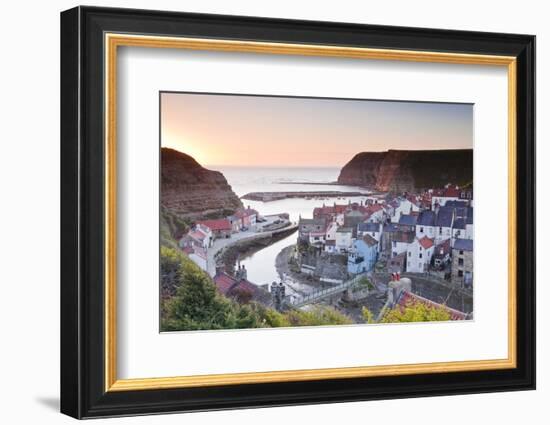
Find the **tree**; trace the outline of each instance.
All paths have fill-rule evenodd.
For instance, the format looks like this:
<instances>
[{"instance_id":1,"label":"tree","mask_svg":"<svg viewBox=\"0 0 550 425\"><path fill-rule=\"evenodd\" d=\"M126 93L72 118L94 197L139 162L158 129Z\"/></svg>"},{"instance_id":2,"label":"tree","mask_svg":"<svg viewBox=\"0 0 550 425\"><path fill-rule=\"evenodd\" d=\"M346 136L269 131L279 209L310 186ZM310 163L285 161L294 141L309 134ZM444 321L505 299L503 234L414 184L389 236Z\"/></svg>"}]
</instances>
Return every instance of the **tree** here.
<instances>
[{"instance_id":1,"label":"tree","mask_svg":"<svg viewBox=\"0 0 550 425\"><path fill-rule=\"evenodd\" d=\"M172 288L173 293L166 297L162 305L161 324L161 331L203 330L222 329L240 329L253 328L353 324L352 320L347 316L328 306L312 306L306 310L292 310L281 313L273 309L254 302L249 302L241 304L220 294L211 278L195 264L179 251L175 249L162 246L161 251L161 265L163 285Z\"/></svg>"},{"instance_id":2,"label":"tree","mask_svg":"<svg viewBox=\"0 0 550 425\"><path fill-rule=\"evenodd\" d=\"M241 305L219 294L211 278L190 260L185 256L171 248L161 247L161 267L163 276L171 276L171 284L175 288L173 296L169 297L163 304L161 326L161 331L202 330L248 328L255 328L264 326L256 305Z\"/></svg>"},{"instance_id":3,"label":"tree","mask_svg":"<svg viewBox=\"0 0 550 425\"><path fill-rule=\"evenodd\" d=\"M161 286L161 298L165 299L176 294L176 289L181 285L179 270L184 260L184 256L178 250L165 246L161 246L160 253L160 268L161 272L160 276Z\"/></svg>"},{"instance_id":4,"label":"tree","mask_svg":"<svg viewBox=\"0 0 550 425\"><path fill-rule=\"evenodd\" d=\"M284 314L291 326L308 326L331 325L353 324L353 322L349 317L339 312L331 307L318 305L310 307L308 310L292 310Z\"/></svg>"},{"instance_id":5,"label":"tree","mask_svg":"<svg viewBox=\"0 0 550 425\"><path fill-rule=\"evenodd\" d=\"M450 320L451 316L449 312L443 308L429 305L419 302L409 302L405 307L398 307L388 311L383 317L381 321L383 323L408 322L446 321Z\"/></svg>"},{"instance_id":6,"label":"tree","mask_svg":"<svg viewBox=\"0 0 550 425\"><path fill-rule=\"evenodd\" d=\"M367 307L363 307L362 310L362 314L365 321L367 323L372 324L370 323L375 323L375 319L373 314Z\"/></svg>"},{"instance_id":7,"label":"tree","mask_svg":"<svg viewBox=\"0 0 550 425\"><path fill-rule=\"evenodd\" d=\"M372 290L375 288L374 285L369 278L365 277L362 277L359 281L358 287L367 287L367 289Z\"/></svg>"}]
</instances>

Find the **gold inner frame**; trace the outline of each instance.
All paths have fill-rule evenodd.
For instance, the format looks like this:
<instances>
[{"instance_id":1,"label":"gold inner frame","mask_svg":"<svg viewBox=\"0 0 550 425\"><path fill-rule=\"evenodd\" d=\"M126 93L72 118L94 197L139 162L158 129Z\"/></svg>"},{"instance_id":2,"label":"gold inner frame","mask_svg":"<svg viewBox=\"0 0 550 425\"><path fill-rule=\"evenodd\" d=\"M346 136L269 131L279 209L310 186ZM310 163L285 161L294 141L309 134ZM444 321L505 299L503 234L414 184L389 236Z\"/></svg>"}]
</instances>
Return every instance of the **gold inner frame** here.
<instances>
[{"instance_id":1,"label":"gold inner frame","mask_svg":"<svg viewBox=\"0 0 550 425\"><path fill-rule=\"evenodd\" d=\"M416 374L491 370L515 368L517 363L516 352L516 187L516 58L512 56L502 56L452 53L314 45L152 36L105 33L105 51L105 203L105 391L122 391L278 382ZM129 379L117 379L116 366L117 359L116 290L116 207L116 146L117 50L119 46L241 52L292 55L315 56L420 62L502 66L507 67L508 79L508 357L504 359L371 366L241 373Z\"/></svg>"}]
</instances>

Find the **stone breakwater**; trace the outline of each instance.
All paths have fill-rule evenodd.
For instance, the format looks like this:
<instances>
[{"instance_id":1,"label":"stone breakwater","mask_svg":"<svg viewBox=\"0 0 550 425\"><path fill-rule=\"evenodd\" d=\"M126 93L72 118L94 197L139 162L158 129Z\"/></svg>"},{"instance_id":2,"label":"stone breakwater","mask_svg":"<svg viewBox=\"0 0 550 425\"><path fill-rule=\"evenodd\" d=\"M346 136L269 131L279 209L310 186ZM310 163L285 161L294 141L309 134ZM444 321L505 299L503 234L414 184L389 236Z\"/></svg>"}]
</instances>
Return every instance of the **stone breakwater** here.
<instances>
[{"instance_id":1,"label":"stone breakwater","mask_svg":"<svg viewBox=\"0 0 550 425\"><path fill-rule=\"evenodd\" d=\"M242 199L266 202L279 200L293 198L334 198L345 197L364 196L371 195L371 192L349 191L286 191L282 192L254 192L248 193L241 197Z\"/></svg>"}]
</instances>

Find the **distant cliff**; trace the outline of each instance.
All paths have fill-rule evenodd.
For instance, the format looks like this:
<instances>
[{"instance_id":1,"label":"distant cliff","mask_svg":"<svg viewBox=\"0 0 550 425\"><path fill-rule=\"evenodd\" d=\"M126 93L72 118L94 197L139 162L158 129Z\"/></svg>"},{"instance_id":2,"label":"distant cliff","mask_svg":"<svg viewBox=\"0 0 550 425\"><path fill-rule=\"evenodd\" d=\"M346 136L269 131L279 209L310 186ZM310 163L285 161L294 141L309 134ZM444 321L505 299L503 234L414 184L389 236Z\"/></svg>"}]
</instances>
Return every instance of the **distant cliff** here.
<instances>
[{"instance_id":1,"label":"distant cliff","mask_svg":"<svg viewBox=\"0 0 550 425\"><path fill-rule=\"evenodd\" d=\"M231 213L236 209L242 207L241 201L233 191L222 173L204 168L190 156L170 148L162 148L161 153L161 206L181 217L189 218L218 217Z\"/></svg>"},{"instance_id":2,"label":"distant cliff","mask_svg":"<svg viewBox=\"0 0 550 425\"><path fill-rule=\"evenodd\" d=\"M470 148L460 150L419 150L415 151L395 150L389 150L385 152L363 152L356 155L343 167L338 178L338 183L348 185L360 186L381 191L415 191L428 188L441 187L448 183L462 185L471 183L473 179L473 152Z\"/></svg>"}]
</instances>

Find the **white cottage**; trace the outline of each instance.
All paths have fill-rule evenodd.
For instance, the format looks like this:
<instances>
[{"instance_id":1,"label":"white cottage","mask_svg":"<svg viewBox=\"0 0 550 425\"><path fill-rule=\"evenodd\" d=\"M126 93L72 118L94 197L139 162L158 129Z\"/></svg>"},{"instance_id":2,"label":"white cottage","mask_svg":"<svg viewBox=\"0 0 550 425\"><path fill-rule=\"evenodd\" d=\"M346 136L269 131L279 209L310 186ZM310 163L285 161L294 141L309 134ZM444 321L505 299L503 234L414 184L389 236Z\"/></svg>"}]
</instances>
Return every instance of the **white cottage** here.
<instances>
[{"instance_id":1,"label":"white cottage","mask_svg":"<svg viewBox=\"0 0 550 425\"><path fill-rule=\"evenodd\" d=\"M398 198L399 205L394 208L393 215L390 220L395 223L399 222L401 215L407 215L412 213L410 212L416 212L420 211L419 206L407 199L403 198Z\"/></svg>"},{"instance_id":2,"label":"white cottage","mask_svg":"<svg viewBox=\"0 0 550 425\"><path fill-rule=\"evenodd\" d=\"M325 239L327 242L330 241L336 241L336 232L338 228L338 224L334 221L328 224L326 231L326 235Z\"/></svg>"},{"instance_id":3,"label":"white cottage","mask_svg":"<svg viewBox=\"0 0 550 425\"><path fill-rule=\"evenodd\" d=\"M416 238L408 247L407 254L407 271L414 273L422 273L428 270L434 251L434 240L425 236L420 239Z\"/></svg>"},{"instance_id":4,"label":"white cottage","mask_svg":"<svg viewBox=\"0 0 550 425\"><path fill-rule=\"evenodd\" d=\"M336 232L335 248L336 252L343 253L348 252L352 248L353 244L353 229L344 227L340 227Z\"/></svg>"}]
</instances>

